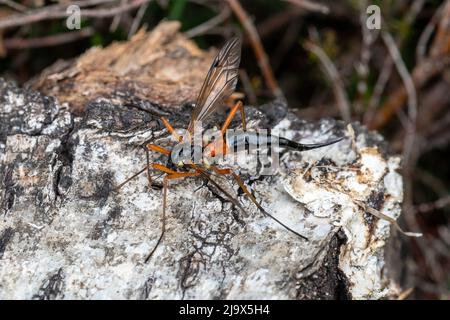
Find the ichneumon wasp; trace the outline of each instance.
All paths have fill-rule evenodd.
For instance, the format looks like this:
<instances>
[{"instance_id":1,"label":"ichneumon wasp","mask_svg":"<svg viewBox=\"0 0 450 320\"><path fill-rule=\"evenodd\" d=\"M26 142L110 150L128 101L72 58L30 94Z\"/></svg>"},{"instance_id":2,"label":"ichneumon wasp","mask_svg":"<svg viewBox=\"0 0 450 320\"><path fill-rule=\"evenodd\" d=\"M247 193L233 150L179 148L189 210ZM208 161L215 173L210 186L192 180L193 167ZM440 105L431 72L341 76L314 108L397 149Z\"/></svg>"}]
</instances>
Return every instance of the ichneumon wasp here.
<instances>
[{"instance_id":1,"label":"ichneumon wasp","mask_svg":"<svg viewBox=\"0 0 450 320\"><path fill-rule=\"evenodd\" d=\"M126 183L140 174L147 171L149 183L151 183L150 169L165 174L163 181L163 200L161 233L156 244L145 260L146 263L152 256L163 239L166 228L167 189L169 181L189 177L202 177L212 184L227 197L230 202L243 211L243 207L236 198L231 195L212 179L211 175L228 175L233 178L245 194L257 207L263 214L269 217L288 230L304 240L308 240L307 238L287 226L268 212L257 202L255 197L248 189L239 175L230 168L220 168L207 162L197 163L192 159L174 164L170 161L174 148L170 149L150 143L146 145L146 150L160 153L169 156L168 164L150 163L147 156L147 165L141 170L118 186L118 190ZM187 130L193 137L195 122L205 120L221 107L225 105L225 101L234 92L238 79L238 72L241 50L241 40L237 38L232 38L223 46L214 59L199 93ZM226 155L234 149L236 141L243 141L245 149L252 146L269 145L273 136L263 136L253 132L247 132L244 105L239 100L231 109L220 130L220 139L216 139L212 142L201 145L201 153L209 156ZM310 150L333 144L343 139L342 137L331 141L313 144L302 144L280 137L276 137L279 142L279 146L298 151ZM240 110L244 137L238 137L232 142L228 142L226 138L226 131L238 111ZM193 141L188 141L183 137L179 135L165 117L161 117L162 122L176 141L193 145ZM193 151L196 146L192 146Z\"/></svg>"}]
</instances>

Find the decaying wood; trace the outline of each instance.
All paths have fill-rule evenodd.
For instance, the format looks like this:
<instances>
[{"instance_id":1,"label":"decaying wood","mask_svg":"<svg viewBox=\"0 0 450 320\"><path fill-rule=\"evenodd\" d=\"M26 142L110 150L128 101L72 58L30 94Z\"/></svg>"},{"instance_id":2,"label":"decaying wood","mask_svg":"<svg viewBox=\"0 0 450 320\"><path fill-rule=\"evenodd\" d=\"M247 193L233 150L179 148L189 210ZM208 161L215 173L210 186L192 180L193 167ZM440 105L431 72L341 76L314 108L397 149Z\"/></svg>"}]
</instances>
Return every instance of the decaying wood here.
<instances>
[{"instance_id":1,"label":"decaying wood","mask_svg":"<svg viewBox=\"0 0 450 320\"><path fill-rule=\"evenodd\" d=\"M354 123L354 135L332 146L302 153L281 152L279 172L272 176L253 176L241 171L243 177L265 209L310 240L305 242L262 215L231 180L220 180L220 184L241 202L247 212L238 211L215 187L199 179L184 179L169 185L167 232L161 245L147 265L144 260L159 236L162 198L159 178L149 188L145 174L127 184L118 192L113 188L145 165L146 154L140 146L147 140L162 146L170 144L170 138L158 118L164 113L176 127L186 127L192 108L184 103L195 100L214 53L205 53L177 32L179 24L167 21L148 33L141 31L128 42L114 44L104 49L92 49L75 61L60 63L46 71L31 84L34 90L24 90L0 79L0 261L0 298L62 299L99 298L153 299L182 298L298 299L391 298L402 292L387 273L384 258L386 243L392 232L388 221L378 219L362 208L361 203L395 219L399 217L402 198L402 177L397 173L400 159L387 153L385 144L380 136ZM288 138L307 143L322 141L347 134L344 124L331 120L309 123L298 119L282 101L275 101L259 108L248 107L248 128L272 127ZM151 161L165 163L163 155L151 154ZM220 113L214 121L222 121Z\"/></svg>"},{"instance_id":2,"label":"decaying wood","mask_svg":"<svg viewBox=\"0 0 450 320\"><path fill-rule=\"evenodd\" d=\"M106 97L117 103L129 103L133 98L155 102L166 108L177 109L186 101L194 101L214 55L216 51L203 52L192 42L187 40L178 32L179 22L168 22L162 24L149 34L142 29L127 42L123 43L115 43L104 49L98 48L92 48L75 61L70 63L62 62L43 72L41 76L30 83L30 88L58 98L61 103L68 102L72 111L78 114L82 113L88 102L99 97Z\"/></svg>"}]
</instances>

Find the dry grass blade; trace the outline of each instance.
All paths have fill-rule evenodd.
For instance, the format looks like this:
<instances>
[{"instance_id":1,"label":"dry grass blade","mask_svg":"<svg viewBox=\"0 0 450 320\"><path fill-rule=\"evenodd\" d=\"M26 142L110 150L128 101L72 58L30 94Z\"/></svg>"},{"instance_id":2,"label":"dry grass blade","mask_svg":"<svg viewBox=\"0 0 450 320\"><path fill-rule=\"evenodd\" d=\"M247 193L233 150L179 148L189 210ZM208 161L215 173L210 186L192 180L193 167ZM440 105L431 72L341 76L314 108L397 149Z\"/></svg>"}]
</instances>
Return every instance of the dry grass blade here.
<instances>
[{"instance_id":1,"label":"dry grass blade","mask_svg":"<svg viewBox=\"0 0 450 320\"><path fill-rule=\"evenodd\" d=\"M433 16L420 35L416 49L416 58L417 62L421 62L425 59L427 51L427 45L438 23L443 11L445 6L450 2L449 0L445 1L441 5L436 11Z\"/></svg>"},{"instance_id":2,"label":"dry grass blade","mask_svg":"<svg viewBox=\"0 0 450 320\"><path fill-rule=\"evenodd\" d=\"M370 207L363 202L358 200L353 200L356 204L364 210L376 217L387 221L394 225L398 231L407 236L412 237L422 237L422 233L408 232L404 231L398 224L396 220L386 215L375 209Z\"/></svg>"},{"instance_id":3,"label":"dry grass blade","mask_svg":"<svg viewBox=\"0 0 450 320\"><path fill-rule=\"evenodd\" d=\"M424 203L417 206L416 207L416 211L421 213L425 213L434 211L438 209L441 209L445 207L450 206L450 195L447 195L433 202L429 203Z\"/></svg>"},{"instance_id":4,"label":"dry grass blade","mask_svg":"<svg viewBox=\"0 0 450 320\"><path fill-rule=\"evenodd\" d=\"M11 15L4 19L0 20L0 29L10 28L29 24L41 21L48 20L66 18L68 15L66 11L67 7L67 3L66 5L59 5L47 6L40 9L33 10L18 14ZM97 7L93 9L81 9L81 16L85 18L87 17L94 18L102 18L115 16L123 12L135 9L136 8L152 0L135 0L118 6L105 8L101 7ZM94 0L90 1L79 1L71 3L81 7L90 6L112 2L116 2L109 0Z\"/></svg>"},{"instance_id":5,"label":"dry grass blade","mask_svg":"<svg viewBox=\"0 0 450 320\"><path fill-rule=\"evenodd\" d=\"M305 9L310 11L319 12L323 14L328 14L330 11L329 7L323 4L318 3L307 0L283 0L285 1Z\"/></svg>"},{"instance_id":6,"label":"dry grass blade","mask_svg":"<svg viewBox=\"0 0 450 320\"><path fill-rule=\"evenodd\" d=\"M150 3L150 1L140 7L133 21L128 34L128 39L129 39L135 34L138 29L144 15Z\"/></svg>"},{"instance_id":7,"label":"dry grass blade","mask_svg":"<svg viewBox=\"0 0 450 320\"><path fill-rule=\"evenodd\" d=\"M332 83L334 93L341 116L344 121L349 122L351 121L351 114L350 103L346 94L343 83L338 72L336 68L332 62L323 50L317 45L310 41L304 43L304 48L316 55L320 61L326 73L330 80L331 85Z\"/></svg>"},{"instance_id":8,"label":"dry grass blade","mask_svg":"<svg viewBox=\"0 0 450 320\"><path fill-rule=\"evenodd\" d=\"M5 39L3 44L5 48L9 50L18 49L25 49L43 47L47 47L60 45L72 42L85 38L89 37L94 33L94 29L90 27L86 27L78 31L74 31L55 35L43 37L27 39L21 38L13 38Z\"/></svg>"},{"instance_id":9,"label":"dry grass blade","mask_svg":"<svg viewBox=\"0 0 450 320\"><path fill-rule=\"evenodd\" d=\"M11 0L0 0L0 4L3 4L17 11L21 12L25 12L28 8L25 6L21 4Z\"/></svg>"},{"instance_id":10,"label":"dry grass blade","mask_svg":"<svg viewBox=\"0 0 450 320\"><path fill-rule=\"evenodd\" d=\"M260 68L263 74L267 86L275 97L282 97L283 95L281 90L274 76L272 69L271 69L267 55L262 45L261 40L255 27L248 15L245 11L241 5L238 0L227 0L227 1L231 8L238 18L245 30L249 38L252 47L255 53Z\"/></svg>"},{"instance_id":11,"label":"dry grass blade","mask_svg":"<svg viewBox=\"0 0 450 320\"><path fill-rule=\"evenodd\" d=\"M213 28L219 25L225 21L230 17L231 13L231 12L228 6L226 6L220 13L211 19L185 32L186 37L190 38L198 36L206 33Z\"/></svg>"},{"instance_id":12,"label":"dry grass blade","mask_svg":"<svg viewBox=\"0 0 450 320\"><path fill-rule=\"evenodd\" d=\"M409 159L411 150L414 146L416 126L417 114L418 110L417 101L417 95L415 86L411 76L402 58L399 50L395 44L394 40L390 34L386 32L382 32L382 37L393 60L397 70L404 84L407 93L408 101L408 111L409 123L405 137L404 155L404 159Z\"/></svg>"}]
</instances>

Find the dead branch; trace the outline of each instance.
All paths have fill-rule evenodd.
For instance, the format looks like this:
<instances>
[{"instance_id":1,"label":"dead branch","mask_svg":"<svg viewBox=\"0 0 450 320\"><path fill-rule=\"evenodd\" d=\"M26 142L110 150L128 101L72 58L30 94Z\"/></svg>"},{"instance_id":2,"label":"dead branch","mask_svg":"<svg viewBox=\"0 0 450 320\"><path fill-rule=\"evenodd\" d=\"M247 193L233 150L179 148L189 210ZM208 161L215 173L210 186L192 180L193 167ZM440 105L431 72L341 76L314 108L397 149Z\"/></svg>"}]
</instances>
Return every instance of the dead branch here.
<instances>
[{"instance_id":1,"label":"dead branch","mask_svg":"<svg viewBox=\"0 0 450 320\"><path fill-rule=\"evenodd\" d=\"M271 68L269 62L267 55L262 45L261 40L255 27L248 15L245 11L241 5L238 0L227 0L229 5L238 18L247 34L259 65L265 79L267 87L268 87L274 96L279 97L283 96L282 92L278 85Z\"/></svg>"},{"instance_id":2,"label":"dead branch","mask_svg":"<svg viewBox=\"0 0 450 320\"><path fill-rule=\"evenodd\" d=\"M409 159L410 153L413 147L414 141L414 137L416 129L417 113L418 108L417 103L417 95L414 83L410 74L402 58L399 50L396 45L394 40L390 34L386 32L382 32L382 37L389 52L393 60L397 70L404 84L408 99L408 117L409 119L407 131L405 134L404 159Z\"/></svg>"},{"instance_id":3,"label":"dead branch","mask_svg":"<svg viewBox=\"0 0 450 320\"><path fill-rule=\"evenodd\" d=\"M300 15L304 14L305 10L297 6L292 5L287 9L279 13L274 14L263 21L256 26L257 31L261 38L264 38L273 32L284 27L286 25L293 19L297 19Z\"/></svg>"},{"instance_id":4,"label":"dead branch","mask_svg":"<svg viewBox=\"0 0 450 320\"><path fill-rule=\"evenodd\" d=\"M86 27L78 31L74 31L55 35L50 36L27 39L21 38L11 38L3 40L4 47L8 50L27 49L31 48L46 47L55 46L72 42L76 41L80 39L89 37L94 33L94 29L90 27Z\"/></svg>"},{"instance_id":5,"label":"dead branch","mask_svg":"<svg viewBox=\"0 0 450 320\"><path fill-rule=\"evenodd\" d=\"M404 85L408 100L408 117L404 135L403 158L403 169L405 181L405 191L404 208L405 220L407 221L409 228L417 228L418 224L413 210L410 210L412 206L412 179L411 177L412 169L415 165L419 152L417 146L415 146L416 138L417 108L417 95L414 83L410 74L392 37L388 32L382 32L382 38L401 78Z\"/></svg>"},{"instance_id":6,"label":"dead branch","mask_svg":"<svg viewBox=\"0 0 450 320\"><path fill-rule=\"evenodd\" d=\"M50 20L63 18L67 18L66 8L71 4L75 4L81 6L91 6L97 4L112 2L111 0L92 0L90 1L80 1L62 5L49 6L21 14L15 14L1 20L0 21L0 29L10 28L33 23L45 20ZM121 5L115 7L107 8L85 9L81 10L81 17L100 18L112 17L120 13L134 9L151 0L132 0L132 2Z\"/></svg>"},{"instance_id":7,"label":"dead branch","mask_svg":"<svg viewBox=\"0 0 450 320\"><path fill-rule=\"evenodd\" d=\"M118 29L117 28L119 25L122 18L122 13L120 13L115 16L114 17L111 23L110 28L110 32L114 32ZM127 0L121 0L121 5L125 4Z\"/></svg>"},{"instance_id":8,"label":"dead branch","mask_svg":"<svg viewBox=\"0 0 450 320\"><path fill-rule=\"evenodd\" d=\"M341 114L342 119L347 122L351 122L351 113L350 104L347 96L345 91L343 83L337 70L333 63L322 49L317 45L310 41L304 43L304 48L311 52L318 57L325 72L329 78L332 85L334 94L336 99L337 105Z\"/></svg>"},{"instance_id":9,"label":"dead branch","mask_svg":"<svg viewBox=\"0 0 450 320\"><path fill-rule=\"evenodd\" d=\"M128 39L129 39L135 34L138 29L144 15L148 8L150 1L142 5L141 5L141 6L136 14L135 18L134 18L128 34Z\"/></svg>"},{"instance_id":10,"label":"dead branch","mask_svg":"<svg viewBox=\"0 0 450 320\"><path fill-rule=\"evenodd\" d=\"M379 104L383 93L392 73L394 62L389 55L385 60L385 61L375 85L373 94L369 101L368 106L363 118L364 123L369 126L373 123L375 116L375 111ZM404 20L406 25L412 25L426 2L422 0L414 2L405 16ZM394 39L396 44L399 49L402 45L404 40L404 36L405 35L401 34Z\"/></svg>"},{"instance_id":11,"label":"dead branch","mask_svg":"<svg viewBox=\"0 0 450 320\"><path fill-rule=\"evenodd\" d=\"M28 8L25 6L21 4L11 0L0 0L0 4L3 4L17 11L22 12L26 11Z\"/></svg>"},{"instance_id":12,"label":"dead branch","mask_svg":"<svg viewBox=\"0 0 450 320\"><path fill-rule=\"evenodd\" d=\"M376 108L378 107L382 96L386 86L390 78L392 72L393 64L393 59L387 58L384 63L380 73L375 84L373 93L369 101L368 105L367 110L364 115L363 120L365 125L370 125L374 120Z\"/></svg>"},{"instance_id":13,"label":"dead branch","mask_svg":"<svg viewBox=\"0 0 450 320\"><path fill-rule=\"evenodd\" d=\"M438 8L422 32L419 38L417 47L416 48L416 61L419 63L423 61L427 53L427 46L432 35L438 23L443 11L449 0L445 1Z\"/></svg>"},{"instance_id":14,"label":"dead branch","mask_svg":"<svg viewBox=\"0 0 450 320\"><path fill-rule=\"evenodd\" d=\"M380 128L386 124L400 107L402 108L407 98L407 93L403 85L391 93L384 104L376 114L372 123L369 124L369 128L375 130ZM432 78L443 71L450 63L450 57L444 57L441 59L427 58L413 69L412 74L412 79L416 90L420 89L423 86Z\"/></svg>"},{"instance_id":15,"label":"dead branch","mask_svg":"<svg viewBox=\"0 0 450 320\"><path fill-rule=\"evenodd\" d=\"M425 203L420 204L416 206L416 211L420 213L426 213L441 209L447 206L450 206L450 195L447 195L433 202Z\"/></svg>"},{"instance_id":16,"label":"dead branch","mask_svg":"<svg viewBox=\"0 0 450 320\"><path fill-rule=\"evenodd\" d=\"M430 50L430 57L438 57L449 54L450 50L450 1L447 1L445 6L443 10L442 17L438 26L435 38L434 38L432 46Z\"/></svg>"},{"instance_id":17,"label":"dead branch","mask_svg":"<svg viewBox=\"0 0 450 320\"><path fill-rule=\"evenodd\" d=\"M84 17L89 17L102 18L114 16L120 13L127 11L132 10L152 0L134 0L130 3L126 3L126 4L115 7L110 8L90 9L82 10L81 12L81 16Z\"/></svg>"},{"instance_id":18,"label":"dead branch","mask_svg":"<svg viewBox=\"0 0 450 320\"><path fill-rule=\"evenodd\" d=\"M319 12L323 14L328 14L330 11L329 7L323 4L314 2L307 0L283 0L285 1L305 9L310 11Z\"/></svg>"},{"instance_id":19,"label":"dead branch","mask_svg":"<svg viewBox=\"0 0 450 320\"><path fill-rule=\"evenodd\" d=\"M231 13L229 6L225 6L221 12L217 15L211 19L185 32L185 35L189 38L195 37L204 34L213 28L219 25L225 21L230 17Z\"/></svg>"},{"instance_id":20,"label":"dead branch","mask_svg":"<svg viewBox=\"0 0 450 320\"><path fill-rule=\"evenodd\" d=\"M290 23L287 29L279 43L277 44L277 48L271 59L272 63L271 64L275 70L277 70L291 47L298 42L298 34L301 28L302 24L301 20L294 20L290 22Z\"/></svg>"}]
</instances>

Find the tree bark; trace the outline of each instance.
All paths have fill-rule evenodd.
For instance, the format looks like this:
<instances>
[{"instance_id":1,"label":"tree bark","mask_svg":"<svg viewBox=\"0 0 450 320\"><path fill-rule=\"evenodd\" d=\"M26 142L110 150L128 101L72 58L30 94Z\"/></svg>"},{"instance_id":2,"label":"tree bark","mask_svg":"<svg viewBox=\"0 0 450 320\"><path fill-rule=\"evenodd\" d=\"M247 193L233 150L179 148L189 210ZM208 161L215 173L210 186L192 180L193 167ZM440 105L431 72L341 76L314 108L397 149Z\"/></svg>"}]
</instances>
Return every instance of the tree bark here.
<instances>
[{"instance_id":1,"label":"tree bark","mask_svg":"<svg viewBox=\"0 0 450 320\"><path fill-rule=\"evenodd\" d=\"M384 255L387 241L391 236L391 224L367 213L354 201L359 201L396 219L401 213L402 179L398 172L400 159L387 153L382 137L354 123L355 137L349 135L343 123L328 119L313 123L300 120L287 107L285 101L277 101L258 107L246 107L250 128L276 128L284 137L305 143L320 142L346 135L344 140L331 146L302 153L283 150L280 156L280 168L273 176L253 176L242 169L242 177L264 209L298 232L307 236L309 241L301 239L261 213L230 178L213 178L241 203L245 212L233 205L221 191L200 177L171 181L168 192L167 230L162 242L148 263L143 261L160 236L162 204L161 178L154 178L150 188L144 173L117 191L115 187L146 165L146 154L141 146L148 141L163 146L171 145L169 136L159 120L164 114L175 127L186 127L192 108L185 102L194 101L213 56L213 51L203 52L177 32L178 23L162 23L150 33L140 32L129 42L113 44L105 49L92 49L75 61L58 63L28 85L34 90L21 89L0 79L0 211L0 299L111 299L367 299L392 298L399 294L399 288L386 272ZM150 161L164 164L168 157L151 153ZM218 114L212 121L220 124L224 115Z\"/></svg>"}]
</instances>

